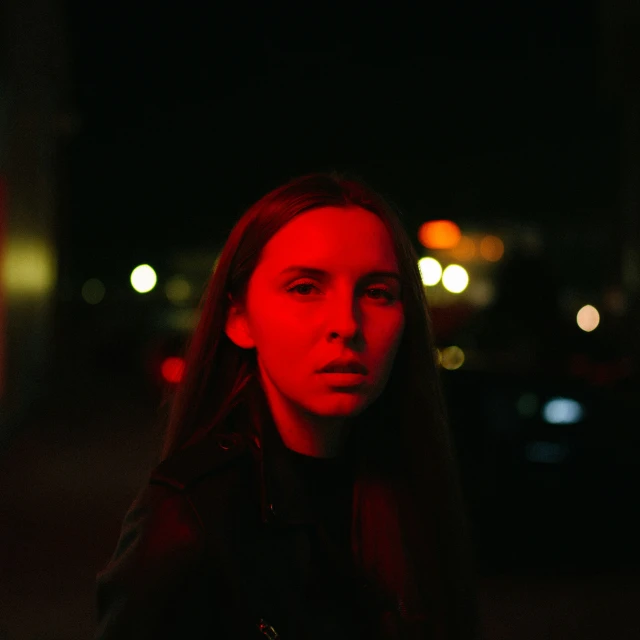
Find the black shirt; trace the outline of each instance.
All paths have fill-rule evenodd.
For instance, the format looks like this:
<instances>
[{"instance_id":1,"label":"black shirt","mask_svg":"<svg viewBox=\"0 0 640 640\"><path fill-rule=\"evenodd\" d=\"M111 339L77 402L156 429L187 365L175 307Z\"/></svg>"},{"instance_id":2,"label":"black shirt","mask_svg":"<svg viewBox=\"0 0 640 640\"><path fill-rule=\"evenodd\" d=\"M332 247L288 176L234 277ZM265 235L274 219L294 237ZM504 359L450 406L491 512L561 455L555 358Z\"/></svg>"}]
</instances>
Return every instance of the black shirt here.
<instances>
[{"instance_id":1,"label":"black shirt","mask_svg":"<svg viewBox=\"0 0 640 640\"><path fill-rule=\"evenodd\" d=\"M287 457L293 471L304 487L312 512L319 524L310 532L317 545L316 564L314 574L315 578L309 586L313 597L337 603L344 611L351 610L356 620L362 625L370 615L363 600L362 579L355 565L351 545L352 500L354 477L354 467L352 457L348 453L339 457L326 459L303 455L288 449Z\"/></svg>"},{"instance_id":2,"label":"black shirt","mask_svg":"<svg viewBox=\"0 0 640 640\"><path fill-rule=\"evenodd\" d=\"M351 459L347 454L333 458L319 458L298 453L288 448L287 453L291 467L304 486L311 508L321 526L321 535L326 535L329 544L336 547L340 552L350 556L350 538L353 484L353 465Z\"/></svg>"}]
</instances>

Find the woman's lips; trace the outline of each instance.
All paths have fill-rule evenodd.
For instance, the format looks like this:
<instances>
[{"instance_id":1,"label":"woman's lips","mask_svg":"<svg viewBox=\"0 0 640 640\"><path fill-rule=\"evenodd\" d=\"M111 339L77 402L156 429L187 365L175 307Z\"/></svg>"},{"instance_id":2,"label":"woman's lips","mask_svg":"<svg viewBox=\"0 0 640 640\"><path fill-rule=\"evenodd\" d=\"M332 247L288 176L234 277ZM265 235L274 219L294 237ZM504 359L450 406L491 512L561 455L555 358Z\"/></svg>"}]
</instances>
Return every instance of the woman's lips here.
<instances>
[{"instance_id":1,"label":"woman's lips","mask_svg":"<svg viewBox=\"0 0 640 640\"><path fill-rule=\"evenodd\" d=\"M328 384L336 386L355 386L363 384L365 380L365 376L361 373L345 372L335 372L322 372L321 374L325 379Z\"/></svg>"}]
</instances>

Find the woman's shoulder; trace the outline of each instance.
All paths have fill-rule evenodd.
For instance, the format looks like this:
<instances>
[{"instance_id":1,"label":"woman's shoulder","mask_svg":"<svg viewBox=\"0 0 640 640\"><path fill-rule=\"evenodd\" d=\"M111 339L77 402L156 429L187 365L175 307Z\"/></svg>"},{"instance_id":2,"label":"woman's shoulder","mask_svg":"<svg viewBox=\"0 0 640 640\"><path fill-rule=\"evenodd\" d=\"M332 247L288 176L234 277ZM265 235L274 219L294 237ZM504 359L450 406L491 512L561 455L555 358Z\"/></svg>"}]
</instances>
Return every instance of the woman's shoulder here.
<instances>
[{"instance_id":1,"label":"woman's shoulder","mask_svg":"<svg viewBox=\"0 0 640 640\"><path fill-rule=\"evenodd\" d=\"M194 562L204 548L203 514L197 492L191 490L208 484L202 480L220 478L226 484L225 470L240 469L242 460L250 458L248 446L243 437L235 433L232 437L213 433L197 443L175 453L153 469L148 480L138 492L123 519L121 534L112 562L128 554L131 547L137 547L143 557L147 558L152 554L167 557L171 555ZM207 496L215 496L225 492L211 491L211 486L206 487Z\"/></svg>"},{"instance_id":2,"label":"woman's shoulder","mask_svg":"<svg viewBox=\"0 0 640 640\"><path fill-rule=\"evenodd\" d=\"M156 466L150 473L150 483L162 485L180 492L186 491L203 480L210 479L231 470L242 468L243 464L254 460L248 438L239 433L213 433L208 434L196 442L176 452Z\"/></svg>"}]
</instances>

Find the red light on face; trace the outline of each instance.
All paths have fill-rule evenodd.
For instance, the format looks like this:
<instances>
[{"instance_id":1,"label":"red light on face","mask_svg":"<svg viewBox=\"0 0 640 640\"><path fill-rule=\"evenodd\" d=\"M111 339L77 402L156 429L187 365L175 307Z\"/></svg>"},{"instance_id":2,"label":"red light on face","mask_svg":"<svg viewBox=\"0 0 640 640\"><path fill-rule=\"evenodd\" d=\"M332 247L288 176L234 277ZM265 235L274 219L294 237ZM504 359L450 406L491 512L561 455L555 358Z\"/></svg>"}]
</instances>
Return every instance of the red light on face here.
<instances>
[{"instance_id":1,"label":"red light on face","mask_svg":"<svg viewBox=\"0 0 640 640\"><path fill-rule=\"evenodd\" d=\"M180 382L184 373L185 363L183 359L179 357L168 357L162 362L161 369L162 376L168 383L176 384Z\"/></svg>"}]
</instances>

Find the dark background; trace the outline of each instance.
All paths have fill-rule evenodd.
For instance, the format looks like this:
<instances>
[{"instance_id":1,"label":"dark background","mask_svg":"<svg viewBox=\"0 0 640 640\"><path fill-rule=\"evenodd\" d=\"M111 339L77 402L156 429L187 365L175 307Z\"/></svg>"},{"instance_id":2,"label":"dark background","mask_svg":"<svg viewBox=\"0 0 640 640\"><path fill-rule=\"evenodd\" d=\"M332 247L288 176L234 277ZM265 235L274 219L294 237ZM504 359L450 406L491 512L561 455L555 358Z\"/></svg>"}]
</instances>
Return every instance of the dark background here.
<instances>
[{"instance_id":1,"label":"dark background","mask_svg":"<svg viewBox=\"0 0 640 640\"><path fill-rule=\"evenodd\" d=\"M4 128L15 151L3 165L11 188L32 139L33 157L46 156L51 177L50 229L56 252L57 278L49 306L30 315L48 318L44 336L31 333L9 304L8 345L7 385L20 377L23 405L7 423L0 469L2 534L0 538L0 639L90 637L94 623L93 582L115 547L122 517L155 460L163 428L161 361L180 354L200 291L233 224L248 205L288 178L317 170L348 170L363 177L398 203L419 256L431 255L417 240L417 229L427 219L454 219L464 231L505 234L505 255L490 273L495 299L483 307L450 303L429 289L438 346L460 345L468 356L459 370L441 370L477 549L481 611L488 638L640 638L639 597L637 421L639 320L637 267L640 176L638 13L623 3L568 2L399 4L379 3L106 3L35 1L5 9L16 31L7 40L18 72L4 74L17 99ZM55 78L55 140L17 116L32 112L44 77ZM573 425L544 422L540 408L553 397L572 398L583 406L585 416ZM177 273L190 274L192 298L176 309L162 292L165 281ZM129 285L130 270L142 262L155 266L159 286L141 297ZM601 325L588 335L577 327L574 311L589 301L600 309ZM86 304L81 292L88 278L100 278L107 292L100 304ZM9 237L28 224L9 208ZM534 398L535 412L523 410L523 398Z\"/></svg>"},{"instance_id":2,"label":"dark background","mask_svg":"<svg viewBox=\"0 0 640 640\"><path fill-rule=\"evenodd\" d=\"M152 10L117 1L101 12L85 3L68 2L68 15L73 103L82 126L68 147L68 202L72 271L96 267L97 258L112 266L109 248L116 242L123 257L142 248L160 257L167 246L206 244L219 237L246 206L270 188L293 175L329 167L357 171L394 197L407 213L409 231L437 211L480 218L501 215L548 224L574 219L579 211L595 223L616 203L620 186L620 107L603 92L602 57L593 7L588 3L451 3L437 8L323 3L267 3L259 7L236 3L161 5Z\"/></svg>"}]
</instances>

